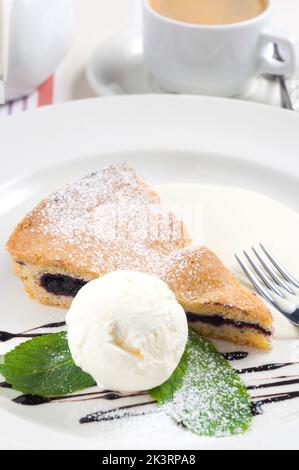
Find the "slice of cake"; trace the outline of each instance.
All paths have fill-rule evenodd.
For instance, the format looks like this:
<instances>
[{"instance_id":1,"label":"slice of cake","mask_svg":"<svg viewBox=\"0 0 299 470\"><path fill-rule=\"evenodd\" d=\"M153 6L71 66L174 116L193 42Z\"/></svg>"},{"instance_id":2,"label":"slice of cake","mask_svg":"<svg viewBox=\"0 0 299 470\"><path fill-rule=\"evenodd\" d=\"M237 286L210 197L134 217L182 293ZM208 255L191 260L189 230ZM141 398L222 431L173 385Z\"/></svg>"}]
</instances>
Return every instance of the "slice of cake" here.
<instances>
[{"instance_id":1,"label":"slice of cake","mask_svg":"<svg viewBox=\"0 0 299 470\"><path fill-rule=\"evenodd\" d=\"M270 347L272 316L260 299L240 284L215 255L205 248L190 247L191 240L183 224L160 202L160 198L131 167L124 163L114 165L68 185L41 202L17 227L6 245L13 259L14 269L23 281L27 294L45 304L68 308L77 292L88 282L106 273L122 269L146 272L160 277L168 284L187 313L189 322L204 335L266 349Z\"/></svg>"},{"instance_id":2,"label":"slice of cake","mask_svg":"<svg viewBox=\"0 0 299 470\"><path fill-rule=\"evenodd\" d=\"M40 203L17 227L6 245L13 259L14 269L23 281L27 294L45 304L69 308L72 299L84 284L108 272L123 269L140 271L156 274L160 271L170 253L191 244L191 240L182 223L165 207L160 203L160 198L127 163L116 164L69 184L51 195Z\"/></svg>"}]
</instances>

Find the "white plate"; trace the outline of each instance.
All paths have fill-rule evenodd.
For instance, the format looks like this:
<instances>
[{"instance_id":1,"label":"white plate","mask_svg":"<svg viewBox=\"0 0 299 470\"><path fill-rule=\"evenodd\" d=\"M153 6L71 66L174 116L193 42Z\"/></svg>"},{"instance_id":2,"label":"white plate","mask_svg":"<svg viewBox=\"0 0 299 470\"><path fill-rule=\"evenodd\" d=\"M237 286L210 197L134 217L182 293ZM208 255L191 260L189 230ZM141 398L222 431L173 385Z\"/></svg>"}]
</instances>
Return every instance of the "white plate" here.
<instances>
[{"instance_id":1,"label":"white plate","mask_svg":"<svg viewBox=\"0 0 299 470\"><path fill-rule=\"evenodd\" d=\"M0 290L1 330L17 331L63 318L63 312L38 305L26 298L21 289L20 282L12 275L9 258L4 249L4 243L20 217L44 195L65 181L116 160L128 160L153 184L173 182L218 184L249 189L271 197L299 212L298 188L299 178L298 152L297 145L299 125L298 115L266 107L221 99L161 96L127 97L83 101L23 114L0 121L2 167L0 177ZM221 440L199 438L163 420L154 425L149 418L134 418L128 424L79 426L78 418L87 411L95 411L103 406L98 402L86 404L54 404L31 408L14 405L8 398L16 395L10 391L0 391L0 447L25 448L203 448L297 448L299 400L279 404L256 419L251 430L245 436ZM257 353L250 355L248 360L238 364L241 368L248 363L281 362L298 359L298 341L278 341L270 355ZM295 366L286 373L299 375L299 368ZM290 213L290 223L298 216ZM275 221L271 221L275 238ZM163 439L167 431L167 442Z\"/></svg>"},{"instance_id":2,"label":"white plate","mask_svg":"<svg viewBox=\"0 0 299 470\"><path fill-rule=\"evenodd\" d=\"M140 32L136 30L126 30L107 39L99 45L90 58L86 68L86 75L89 85L94 93L99 96L105 96L133 94L163 93L163 92L153 78L149 76L144 67L142 40ZM252 83L249 89L239 98L244 100L280 106L280 89L277 81L273 80L269 80L263 77L257 77Z\"/></svg>"}]
</instances>

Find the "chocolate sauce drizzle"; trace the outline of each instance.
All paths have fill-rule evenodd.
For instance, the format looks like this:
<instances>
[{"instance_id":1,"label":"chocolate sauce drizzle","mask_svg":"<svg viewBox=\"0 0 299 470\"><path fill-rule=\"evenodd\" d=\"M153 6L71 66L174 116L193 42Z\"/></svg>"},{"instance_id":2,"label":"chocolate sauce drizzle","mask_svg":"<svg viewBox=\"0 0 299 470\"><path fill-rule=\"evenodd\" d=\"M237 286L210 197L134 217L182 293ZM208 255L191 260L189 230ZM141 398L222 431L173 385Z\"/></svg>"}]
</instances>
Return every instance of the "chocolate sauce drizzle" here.
<instances>
[{"instance_id":1,"label":"chocolate sauce drizzle","mask_svg":"<svg viewBox=\"0 0 299 470\"><path fill-rule=\"evenodd\" d=\"M39 333L34 334L16 333L11 333L3 331L1 331L0 334L0 342L6 342L12 339L17 338L30 338L42 336L45 334Z\"/></svg>"},{"instance_id":2,"label":"chocolate sauce drizzle","mask_svg":"<svg viewBox=\"0 0 299 470\"><path fill-rule=\"evenodd\" d=\"M293 392L289 392L273 395L268 395L264 396L262 400L259 400L252 403L252 407L251 409L253 416L257 416L263 414L263 406L269 404L270 404L287 401L292 399L299 398L299 391L295 391ZM256 397L252 399L257 399L261 397Z\"/></svg>"},{"instance_id":3,"label":"chocolate sauce drizzle","mask_svg":"<svg viewBox=\"0 0 299 470\"><path fill-rule=\"evenodd\" d=\"M0 388L11 389L12 389L12 386L6 382L1 382L0 384Z\"/></svg>"},{"instance_id":4,"label":"chocolate sauce drizzle","mask_svg":"<svg viewBox=\"0 0 299 470\"><path fill-rule=\"evenodd\" d=\"M240 351L237 351L233 352L223 353L222 356L228 361L237 361L242 360L248 357L249 353L248 352Z\"/></svg>"},{"instance_id":5,"label":"chocolate sauce drizzle","mask_svg":"<svg viewBox=\"0 0 299 470\"><path fill-rule=\"evenodd\" d=\"M139 413L134 413L134 414L129 411L130 410L146 406L147 405L151 405L156 403L156 401L149 401L151 402L146 402L133 405L130 405L94 413L85 416L80 419L80 424L87 424L96 422L100 422L118 420L124 418L143 416L149 414L158 413L162 411L158 409L153 411L147 412L142 411Z\"/></svg>"},{"instance_id":6,"label":"chocolate sauce drizzle","mask_svg":"<svg viewBox=\"0 0 299 470\"><path fill-rule=\"evenodd\" d=\"M64 326L67 324L64 322L57 322L55 323L51 323L44 325L19 333L13 333L5 331L0 331L0 342L6 342L13 339L18 338L30 338L37 337L45 335L45 333L32 333L40 329L50 329L59 328Z\"/></svg>"},{"instance_id":7,"label":"chocolate sauce drizzle","mask_svg":"<svg viewBox=\"0 0 299 470\"><path fill-rule=\"evenodd\" d=\"M298 362L290 362L286 363L279 363L267 364L254 367L247 368L240 370L236 370L236 373L239 375L250 373L254 373L270 371L276 370L293 365L298 364Z\"/></svg>"},{"instance_id":8,"label":"chocolate sauce drizzle","mask_svg":"<svg viewBox=\"0 0 299 470\"><path fill-rule=\"evenodd\" d=\"M84 393L72 395L59 396L53 397L43 397L36 395L24 394L19 396L12 400L16 404L27 406L36 406L50 403L55 402L60 402L62 401L71 402L88 401L101 399L104 400L112 401L120 399L136 397L147 395L146 392L137 393L126 395L124 395L118 392L113 392L106 390L108 391L103 391Z\"/></svg>"},{"instance_id":9,"label":"chocolate sauce drizzle","mask_svg":"<svg viewBox=\"0 0 299 470\"><path fill-rule=\"evenodd\" d=\"M66 322L64 321L60 321L62 322L47 323L49 324L42 325L33 329L27 331L35 331L41 329L52 329L66 326Z\"/></svg>"},{"instance_id":10,"label":"chocolate sauce drizzle","mask_svg":"<svg viewBox=\"0 0 299 470\"><path fill-rule=\"evenodd\" d=\"M286 375L286 379L288 380L283 380L275 382L270 382L257 385L252 385L247 387L247 390L254 390L270 388L277 387L292 385L296 385L299 384L299 378L295 379L289 379Z\"/></svg>"}]
</instances>

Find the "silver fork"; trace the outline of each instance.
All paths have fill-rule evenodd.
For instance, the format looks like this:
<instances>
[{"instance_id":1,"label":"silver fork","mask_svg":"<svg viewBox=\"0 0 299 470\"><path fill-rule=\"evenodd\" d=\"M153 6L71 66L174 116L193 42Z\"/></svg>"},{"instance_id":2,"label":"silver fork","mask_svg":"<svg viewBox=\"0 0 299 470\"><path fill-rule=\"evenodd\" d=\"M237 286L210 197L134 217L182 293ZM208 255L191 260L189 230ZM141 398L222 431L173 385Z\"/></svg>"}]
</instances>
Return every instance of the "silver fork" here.
<instances>
[{"instance_id":1,"label":"silver fork","mask_svg":"<svg viewBox=\"0 0 299 470\"><path fill-rule=\"evenodd\" d=\"M252 255L245 251L243 253L247 263L244 263L238 255L235 255L236 259L244 272L255 288L257 292L265 298L269 302L293 324L299 327L299 281L287 271L277 259L260 243L260 251L252 246Z\"/></svg>"}]
</instances>

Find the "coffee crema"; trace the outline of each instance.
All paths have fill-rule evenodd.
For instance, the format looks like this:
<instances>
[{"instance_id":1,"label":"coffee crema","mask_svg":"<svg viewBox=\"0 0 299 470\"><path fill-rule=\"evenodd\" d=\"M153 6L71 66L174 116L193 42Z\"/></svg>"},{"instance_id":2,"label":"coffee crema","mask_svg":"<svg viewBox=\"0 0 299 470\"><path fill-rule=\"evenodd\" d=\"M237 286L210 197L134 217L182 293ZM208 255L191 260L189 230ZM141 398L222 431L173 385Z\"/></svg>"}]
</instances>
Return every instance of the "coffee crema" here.
<instances>
[{"instance_id":1,"label":"coffee crema","mask_svg":"<svg viewBox=\"0 0 299 470\"><path fill-rule=\"evenodd\" d=\"M267 7L269 0L148 0L152 8L161 15L175 20L187 23L195 24L216 25L238 23L248 20L260 15Z\"/></svg>"}]
</instances>

